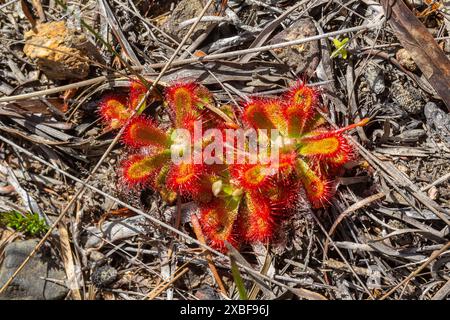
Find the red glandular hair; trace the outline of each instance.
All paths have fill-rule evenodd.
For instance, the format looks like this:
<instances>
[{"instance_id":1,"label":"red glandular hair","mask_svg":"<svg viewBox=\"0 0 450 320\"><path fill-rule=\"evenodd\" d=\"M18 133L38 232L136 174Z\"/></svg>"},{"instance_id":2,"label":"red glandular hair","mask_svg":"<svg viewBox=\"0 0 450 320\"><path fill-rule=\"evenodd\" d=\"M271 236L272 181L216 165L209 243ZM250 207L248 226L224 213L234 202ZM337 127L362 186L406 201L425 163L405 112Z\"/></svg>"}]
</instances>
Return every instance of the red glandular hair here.
<instances>
[{"instance_id":1,"label":"red glandular hair","mask_svg":"<svg viewBox=\"0 0 450 320\"><path fill-rule=\"evenodd\" d=\"M130 108L135 109L143 98L144 98L147 91L147 88L141 81L134 79L130 81L130 91L129 98Z\"/></svg>"},{"instance_id":2,"label":"red glandular hair","mask_svg":"<svg viewBox=\"0 0 450 320\"><path fill-rule=\"evenodd\" d=\"M235 222L238 214L237 209L229 207L224 199L216 198L208 204L201 205L200 210L200 221L204 232L208 237L210 245L218 250L225 251L225 241L229 242L231 245L236 246L239 244L235 228Z\"/></svg>"},{"instance_id":3,"label":"red glandular hair","mask_svg":"<svg viewBox=\"0 0 450 320\"><path fill-rule=\"evenodd\" d=\"M250 191L254 191L258 190L265 189L265 187L270 186L270 178L273 173L271 169L268 165L263 165L258 163L256 164L234 164L230 166L230 171L231 175L238 185L245 190Z\"/></svg>"},{"instance_id":4,"label":"red glandular hair","mask_svg":"<svg viewBox=\"0 0 450 320\"><path fill-rule=\"evenodd\" d=\"M333 193L333 189L331 181L322 173L320 171L320 166L316 165L311 165L300 159L298 159L296 166L297 175L303 186L308 199L312 205L313 208L317 208L325 206L331 197Z\"/></svg>"},{"instance_id":5,"label":"red glandular hair","mask_svg":"<svg viewBox=\"0 0 450 320\"><path fill-rule=\"evenodd\" d=\"M194 196L199 194L202 190L202 180L205 174L205 166L202 164L184 163L176 165L172 165L167 177L166 181L168 188L181 195Z\"/></svg>"},{"instance_id":6,"label":"red glandular hair","mask_svg":"<svg viewBox=\"0 0 450 320\"><path fill-rule=\"evenodd\" d=\"M284 95L284 100L283 113L287 120L287 129L289 137L299 137L305 130L309 123L314 117L316 113L317 101L317 92L313 89L301 83L298 83L293 87Z\"/></svg>"},{"instance_id":7,"label":"red glandular hair","mask_svg":"<svg viewBox=\"0 0 450 320\"><path fill-rule=\"evenodd\" d=\"M321 162L328 162L337 164L343 164L349 160L353 152L353 148L349 144L347 139L340 133L336 133L332 131L318 131L306 136L300 140L301 144L299 151L301 155L312 158L316 161Z\"/></svg>"},{"instance_id":8,"label":"red glandular hair","mask_svg":"<svg viewBox=\"0 0 450 320\"><path fill-rule=\"evenodd\" d=\"M275 227L275 222L273 218L273 211L272 213L270 202L261 195L255 192L246 192L245 204L240 207L238 224L237 227L239 234L245 241L252 242L266 242L272 238Z\"/></svg>"},{"instance_id":9,"label":"red glandular hair","mask_svg":"<svg viewBox=\"0 0 450 320\"><path fill-rule=\"evenodd\" d=\"M266 102L262 99L252 99L244 105L243 122L250 127L257 129L272 129L276 128L269 116L265 107Z\"/></svg>"},{"instance_id":10,"label":"red glandular hair","mask_svg":"<svg viewBox=\"0 0 450 320\"><path fill-rule=\"evenodd\" d=\"M118 128L123 125L124 125L131 115L131 111L128 107L127 100L126 96L119 94L109 94L101 99L100 103L99 112L104 122L110 127L114 129Z\"/></svg>"},{"instance_id":11,"label":"red glandular hair","mask_svg":"<svg viewBox=\"0 0 450 320\"><path fill-rule=\"evenodd\" d=\"M197 111L196 108L197 103L200 101L196 93L198 86L195 82L178 82L167 88L165 94L166 100L174 116L175 120L175 125L178 127L182 125L184 117L188 114L190 114Z\"/></svg>"},{"instance_id":12,"label":"red glandular hair","mask_svg":"<svg viewBox=\"0 0 450 320\"><path fill-rule=\"evenodd\" d=\"M123 137L123 142L127 145L134 148L144 147L151 146L162 148L170 147L170 138L162 129L158 128L154 121L149 118L142 116L134 117L134 118L130 120L124 132Z\"/></svg>"}]
</instances>

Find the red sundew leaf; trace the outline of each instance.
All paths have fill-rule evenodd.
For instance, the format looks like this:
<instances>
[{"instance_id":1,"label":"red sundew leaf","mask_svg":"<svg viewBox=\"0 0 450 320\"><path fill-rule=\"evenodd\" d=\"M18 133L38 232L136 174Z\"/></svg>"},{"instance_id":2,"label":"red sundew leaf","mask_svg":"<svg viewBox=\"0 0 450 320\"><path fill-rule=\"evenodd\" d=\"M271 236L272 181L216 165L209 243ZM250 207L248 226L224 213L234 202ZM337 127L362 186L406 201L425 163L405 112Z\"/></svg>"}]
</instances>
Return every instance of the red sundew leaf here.
<instances>
[{"instance_id":1,"label":"red sundew leaf","mask_svg":"<svg viewBox=\"0 0 450 320\"><path fill-rule=\"evenodd\" d=\"M355 159L356 156L353 148L351 147L350 146L350 151L346 150L345 151L343 150L334 155L332 158L327 158L326 161L329 164L335 167L339 167L354 159Z\"/></svg>"},{"instance_id":2,"label":"red sundew leaf","mask_svg":"<svg viewBox=\"0 0 450 320\"><path fill-rule=\"evenodd\" d=\"M314 132L300 139L300 146L298 149L298 153L303 156L314 158L318 161L327 161L339 164L339 163L344 164L346 160L351 158L352 148L345 137L341 134L330 131Z\"/></svg>"},{"instance_id":3,"label":"red sundew leaf","mask_svg":"<svg viewBox=\"0 0 450 320\"><path fill-rule=\"evenodd\" d=\"M268 188L266 192L265 191L265 196L268 200L272 211L274 216L280 217L284 216L295 208L299 201L300 189L300 183L297 177L293 174L285 178L274 180L272 183L272 187Z\"/></svg>"},{"instance_id":4,"label":"red sundew leaf","mask_svg":"<svg viewBox=\"0 0 450 320\"><path fill-rule=\"evenodd\" d=\"M296 106L297 108L302 110L304 114L308 116L312 116L315 112L314 108L316 107L317 102L318 92L313 88L307 86L303 83L298 82L297 84L290 88L288 92L283 97L287 104L291 106Z\"/></svg>"},{"instance_id":5,"label":"red sundew leaf","mask_svg":"<svg viewBox=\"0 0 450 320\"><path fill-rule=\"evenodd\" d=\"M122 179L127 186L131 187L140 186L144 185L148 183L151 184L153 178L157 175L159 171L170 159L170 152L166 150L162 152L157 154L151 155L133 154L121 164L122 171Z\"/></svg>"},{"instance_id":6,"label":"red sundew leaf","mask_svg":"<svg viewBox=\"0 0 450 320\"><path fill-rule=\"evenodd\" d=\"M264 242L270 240L273 236L275 225L271 208L270 202L266 199L256 193L251 193L247 192L245 196L245 202L240 207L239 214L239 218L237 222L237 228L239 236L243 238L245 241L252 242Z\"/></svg>"},{"instance_id":7,"label":"red sundew leaf","mask_svg":"<svg viewBox=\"0 0 450 320\"><path fill-rule=\"evenodd\" d=\"M306 117L303 111L294 106L286 105L286 108L284 110L284 114L287 120L287 128L288 136L293 138L297 138L301 136L302 132L305 125Z\"/></svg>"},{"instance_id":8,"label":"red sundew leaf","mask_svg":"<svg viewBox=\"0 0 450 320\"><path fill-rule=\"evenodd\" d=\"M284 97L285 104L283 109L283 113L287 120L287 126L288 136L298 138L304 131L309 121L314 118L316 112L317 96L317 92L313 89L306 86L303 84L299 83L291 88Z\"/></svg>"},{"instance_id":9,"label":"red sundew leaf","mask_svg":"<svg viewBox=\"0 0 450 320\"><path fill-rule=\"evenodd\" d=\"M108 94L100 101L99 110L100 114L102 118L111 128L116 129L125 124L131 115L131 111L127 105L127 100L125 96L118 94Z\"/></svg>"},{"instance_id":10,"label":"red sundew leaf","mask_svg":"<svg viewBox=\"0 0 450 320\"><path fill-rule=\"evenodd\" d=\"M197 107L201 108L205 106L206 105L212 105L214 101L213 96L209 90L204 86L200 84L198 84L195 90L195 93L198 98L197 104L196 102Z\"/></svg>"},{"instance_id":11,"label":"red sundew leaf","mask_svg":"<svg viewBox=\"0 0 450 320\"><path fill-rule=\"evenodd\" d=\"M264 107L264 101L262 100L254 99L244 105L243 121L248 125L256 129L274 129L276 128L269 117Z\"/></svg>"},{"instance_id":12,"label":"red sundew leaf","mask_svg":"<svg viewBox=\"0 0 450 320\"><path fill-rule=\"evenodd\" d=\"M220 172L217 170L215 170L211 168L213 166L205 166L205 173L200 177L199 186L199 190L197 194L193 194L193 199L198 203L206 203L210 202L213 198L214 197L213 190L212 186L214 182L218 180L217 176L213 173L216 172Z\"/></svg>"},{"instance_id":13,"label":"red sundew leaf","mask_svg":"<svg viewBox=\"0 0 450 320\"><path fill-rule=\"evenodd\" d=\"M157 127L155 123L150 119L143 116L139 116L132 119L128 124L124 131L123 138L124 143L132 147L136 148L148 146L153 146L163 148L169 148L171 144L170 137L164 131Z\"/></svg>"},{"instance_id":14,"label":"red sundew leaf","mask_svg":"<svg viewBox=\"0 0 450 320\"><path fill-rule=\"evenodd\" d=\"M295 151L283 152L283 151L279 153L278 166L278 172L277 174L279 178L289 177L294 171L297 155Z\"/></svg>"},{"instance_id":15,"label":"red sundew leaf","mask_svg":"<svg viewBox=\"0 0 450 320\"><path fill-rule=\"evenodd\" d=\"M202 164L183 163L176 165L172 165L167 177L167 181L166 182L169 189L181 195L192 196L198 195L202 190L202 177L205 173L205 166Z\"/></svg>"},{"instance_id":16,"label":"red sundew leaf","mask_svg":"<svg viewBox=\"0 0 450 320\"><path fill-rule=\"evenodd\" d=\"M343 134L344 132L355 128L359 126L364 126L370 120L366 118L359 122L333 131L329 131L319 130L306 135L300 139L300 146L298 150L299 154L307 157L311 157L320 162L324 161L335 166L341 166L355 157L353 146L352 148L348 140Z\"/></svg>"},{"instance_id":17,"label":"red sundew leaf","mask_svg":"<svg viewBox=\"0 0 450 320\"><path fill-rule=\"evenodd\" d=\"M225 246L224 241L227 241L231 244L236 247L239 241L235 233L235 223L238 213L239 202L231 199L214 198L214 200L207 204L202 205L200 208L200 222L203 230L208 239L211 246L221 251L225 251Z\"/></svg>"},{"instance_id":18,"label":"red sundew leaf","mask_svg":"<svg viewBox=\"0 0 450 320\"><path fill-rule=\"evenodd\" d=\"M287 121L283 113L283 109L284 107L282 101L279 99L268 99L263 101L263 107L265 112L273 125L280 131L282 135L287 135ZM270 129L269 127L265 129Z\"/></svg>"},{"instance_id":19,"label":"red sundew leaf","mask_svg":"<svg viewBox=\"0 0 450 320\"><path fill-rule=\"evenodd\" d=\"M147 87L138 80L135 79L130 81L130 95L129 93L130 106L133 110L137 107L139 103L145 95L147 91ZM140 109L143 110L146 106L146 102L144 101Z\"/></svg>"},{"instance_id":20,"label":"red sundew leaf","mask_svg":"<svg viewBox=\"0 0 450 320\"><path fill-rule=\"evenodd\" d=\"M357 123L352 124L342 128L338 129L333 132L337 133L342 133L348 131L357 127L361 127L366 125L370 120L369 118L365 118L363 119Z\"/></svg>"},{"instance_id":21,"label":"red sundew leaf","mask_svg":"<svg viewBox=\"0 0 450 320\"><path fill-rule=\"evenodd\" d=\"M191 137L191 142L195 141L195 139L201 139L205 130L204 121L204 119L199 115L193 112L188 112L190 113L185 113L178 128L180 128L188 130Z\"/></svg>"},{"instance_id":22,"label":"red sundew leaf","mask_svg":"<svg viewBox=\"0 0 450 320\"><path fill-rule=\"evenodd\" d=\"M331 183L325 178L321 177L321 175L312 169L307 163L300 159L298 159L296 164L296 168L297 174L303 185L307 196L313 207L316 208L323 207L332 195Z\"/></svg>"},{"instance_id":23,"label":"red sundew leaf","mask_svg":"<svg viewBox=\"0 0 450 320\"><path fill-rule=\"evenodd\" d=\"M303 128L303 132L306 133L314 130L317 129L326 124L326 119L323 118L320 114L316 114L316 115L307 121L306 122Z\"/></svg>"},{"instance_id":24,"label":"red sundew leaf","mask_svg":"<svg viewBox=\"0 0 450 320\"><path fill-rule=\"evenodd\" d=\"M193 82L181 82L173 85L167 88L165 93L166 99L169 105L175 116L175 123L176 127L180 127L186 114L189 114L195 111L194 106L199 102L199 98L196 93L198 85Z\"/></svg>"},{"instance_id":25,"label":"red sundew leaf","mask_svg":"<svg viewBox=\"0 0 450 320\"><path fill-rule=\"evenodd\" d=\"M238 185L247 191L264 189L265 186L270 186L270 177L275 172L267 165L258 164L238 164L230 166L230 171L231 175L236 181Z\"/></svg>"}]
</instances>

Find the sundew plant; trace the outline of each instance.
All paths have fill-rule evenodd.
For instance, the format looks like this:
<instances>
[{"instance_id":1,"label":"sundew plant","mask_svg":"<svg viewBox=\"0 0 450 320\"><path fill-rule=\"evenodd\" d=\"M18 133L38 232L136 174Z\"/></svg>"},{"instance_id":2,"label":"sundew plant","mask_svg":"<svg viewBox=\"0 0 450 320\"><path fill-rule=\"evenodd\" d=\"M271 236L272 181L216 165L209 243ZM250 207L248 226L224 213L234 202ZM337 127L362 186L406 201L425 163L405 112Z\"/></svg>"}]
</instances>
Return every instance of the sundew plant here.
<instances>
[{"instance_id":1,"label":"sundew plant","mask_svg":"<svg viewBox=\"0 0 450 320\"><path fill-rule=\"evenodd\" d=\"M301 83L296 84L280 97L252 99L243 104L241 109L224 108L220 111L230 119L239 119L238 123L226 121L214 111L215 103L213 96L205 86L194 82L178 82L165 89L164 102L172 122L169 129L148 116L138 115L129 120L132 113L147 90L139 81L131 81L129 95L108 94L102 99L99 109L105 124L112 128L125 127L122 140L130 152L120 167L120 177L123 187L132 189L151 188L159 192L164 200L171 203L179 196L186 201L193 201L198 205L200 225L211 246L220 250L225 250L225 240L237 247L242 243L267 242L271 240L284 221L292 218L292 214L302 200L306 200L313 208L326 207L335 190L333 181L338 169L355 157L354 149L345 134L348 130L365 124L367 120L336 130L330 129L318 112L319 96L317 91Z\"/></svg>"}]
</instances>

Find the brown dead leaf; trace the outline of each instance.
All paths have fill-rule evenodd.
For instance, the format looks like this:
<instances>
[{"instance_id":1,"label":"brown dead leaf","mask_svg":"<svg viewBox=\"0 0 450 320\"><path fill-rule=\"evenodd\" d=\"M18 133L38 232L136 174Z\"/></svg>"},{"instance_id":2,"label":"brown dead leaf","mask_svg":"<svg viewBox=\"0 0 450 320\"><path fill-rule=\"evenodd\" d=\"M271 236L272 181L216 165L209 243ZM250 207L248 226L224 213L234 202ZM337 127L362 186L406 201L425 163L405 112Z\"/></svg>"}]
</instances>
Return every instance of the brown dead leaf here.
<instances>
[{"instance_id":1,"label":"brown dead leaf","mask_svg":"<svg viewBox=\"0 0 450 320\"><path fill-rule=\"evenodd\" d=\"M75 300L82 300L81 294L79 288L78 278L76 273L76 269L70 244L69 235L66 226L61 222L58 227L60 235L60 239L61 251L62 255L68 283L71 290L72 298Z\"/></svg>"},{"instance_id":2,"label":"brown dead leaf","mask_svg":"<svg viewBox=\"0 0 450 320\"><path fill-rule=\"evenodd\" d=\"M380 0L384 9L386 17L403 47L409 52L419 68L434 89L444 102L450 111L450 61L439 46L427 29L401 0L396 1Z\"/></svg>"}]
</instances>

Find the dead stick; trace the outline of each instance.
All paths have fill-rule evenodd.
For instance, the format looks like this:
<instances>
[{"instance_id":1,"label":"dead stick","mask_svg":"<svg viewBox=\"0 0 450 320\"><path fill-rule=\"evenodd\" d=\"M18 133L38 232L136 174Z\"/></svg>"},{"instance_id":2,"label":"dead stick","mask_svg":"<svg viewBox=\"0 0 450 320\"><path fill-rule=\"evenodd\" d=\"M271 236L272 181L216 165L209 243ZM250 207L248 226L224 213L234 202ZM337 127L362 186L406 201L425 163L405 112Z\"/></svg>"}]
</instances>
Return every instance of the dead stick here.
<instances>
[{"instance_id":1,"label":"dead stick","mask_svg":"<svg viewBox=\"0 0 450 320\"><path fill-rule=\"evenodd\" d=\"M227 296L227 291L223 283L213 262L212 261L212 257L210 253L206 251L206 259L209 267L217 283L217 284L224 295ZM194 233L195 233L198 240L202 243L206 244L206 242L199 222L198 218L195 214L191 214L191 222L193 227Z\"/></svg>"},{"instance_id":2,"label":"dead stick","mask_svg":"<svg viewBox=\"0 0 450 320\"><path fill-rule=\"evenodd\" d=\"M184 268L184 269L171 279L165 284L161 287L157 287L152 291L149 293L148 298L150 300L154 299L156 297L163 291L168 287L175 281L183 275L189 270L188 268Z\"/></svg>"},{"instance_id":3,"label":"dead stick","mask_svg":"<svg viewBox=\"0 0 450 320\"><path fill-rule=\"evenodd\" d=\"M434 252L422 265L397 285L393 288L387 293L380 298L380 300L384 300L388 297L400 287L405 284L405 285L413 278L429 265L432 262L441 254L450 248L450 242L447 243L447 244L443 246L440 250Z\"/></svg>"},{"instance_id":4,"label":"dead stick","mask_svg":"<svg viewBox=\"0 0 450 320\"><path fill-rule=\"evenodd\" d=\"M307 42L319 40L323 38L334 37L342 34L364 30L365 30L380 26L385 20L375 23L353 27L332 32L315 36L283 42L276 44L234 51L208 55L205 56L173 61L171 67L184 65L192 63L208 61L221 59L238 56L243 54L263 52L286 47L302 44ZM157 63L149 65L150 67L155 69L163 67L165 63Z\"/></svg>"}]
</instances>

